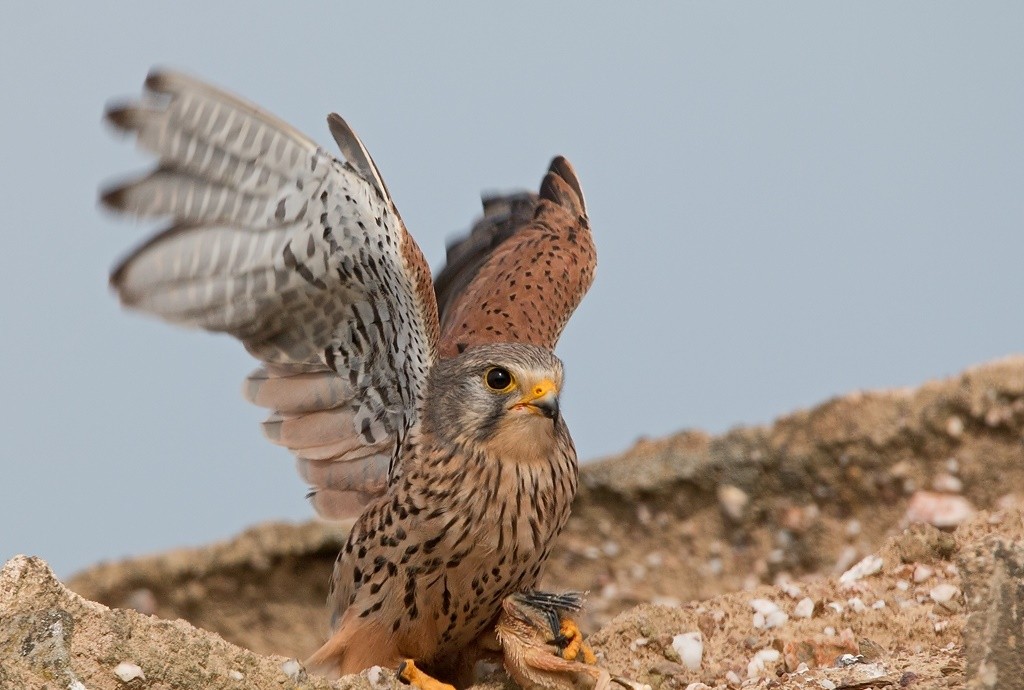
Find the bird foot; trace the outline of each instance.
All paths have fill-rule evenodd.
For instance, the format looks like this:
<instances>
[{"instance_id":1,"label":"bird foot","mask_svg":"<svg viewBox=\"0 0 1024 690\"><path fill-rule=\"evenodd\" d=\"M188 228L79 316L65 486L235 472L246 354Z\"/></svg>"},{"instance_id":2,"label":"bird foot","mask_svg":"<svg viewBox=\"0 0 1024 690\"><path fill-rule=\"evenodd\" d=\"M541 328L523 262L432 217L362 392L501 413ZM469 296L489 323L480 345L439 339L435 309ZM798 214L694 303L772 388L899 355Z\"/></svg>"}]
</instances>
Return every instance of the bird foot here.
<instances>
[{"instance_id":1,"label":"bird foot","mask_svg":"<svg viewBox=\"0 0 1024 690\"><path fill-rule=\"evenodd\" d=\"M398 677L402 682L413 686L422 690L455 690L454 686L442 682L420 670L412 659L406 659L400 665L398 669Z\"/></svg>"},{"instance_id":2,"label":"bird foot","mask_svg":"<svg viewBox=\"0 0 1024 690\"><path fill-rule=\"evenodd\" d=\"M559 633L554 642L559 648L559 653L564 659L580 661L584 663L594 665L597 661L596 656L590 646L585 643L583 635L575 621L569 618L562 618Z\"/></svg>"}]
</instances>

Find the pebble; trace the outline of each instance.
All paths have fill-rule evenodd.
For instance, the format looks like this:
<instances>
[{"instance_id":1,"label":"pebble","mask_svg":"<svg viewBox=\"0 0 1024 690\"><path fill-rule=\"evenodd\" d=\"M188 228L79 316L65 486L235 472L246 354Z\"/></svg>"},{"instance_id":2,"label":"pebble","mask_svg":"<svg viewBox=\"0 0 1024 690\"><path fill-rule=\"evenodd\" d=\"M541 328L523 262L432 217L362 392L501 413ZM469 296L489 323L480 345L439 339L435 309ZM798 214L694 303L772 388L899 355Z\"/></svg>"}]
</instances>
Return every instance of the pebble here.
<instances>
[{"instance_id":1,"label":"pebble","mask_svg":"<svg viewBox=\"0 0 1024 690\"><path fill-rule=\"evenodd\" d=\"M944 583L935 586L930 590L929 595L932 600L939 604L944 604L950 601L959 594L959 589L954 585L948 583Z\"/></svg>"},{"instance_id":2,"label":"pebble","mask_svg":"<svg viewBox=\"0 0 1024 690\"><path fill-rule=\"evenodd\" d=\"M939 528L953 528L959 525L974 515L975 511L970 502L962 496L953 494L946 494L924 491L918 491L911 497L906 510L905 519L911 523L927 523Z\"/></svg>"},{"instance_id":3,"label":"pebble","mask_svg":"<svg viewBox=\"0 0 1024 690\"><path fill-rule=\"evenodd\" d=\"M297 682L305 675L304 670L300 663L295 659L289 659L281 664L281 671L290 679Z\"/></svg>"},{"instance_id":4,"label":"pebble","mask_svg":"<svg viewBox=\"0 0 1024 690\"><path fill-rule=\"evenodd\" d=\"M757 629L769 629L781 627L788 621L789 617L778 605L771 601L766 599L754 599L749 602L755 612L753 616L753 627Z\"/></svg>"},{"instance_id":5,"label":"pebble","mask_svg":"<svg viewBox=\"0 0 1024 690\"><path fill-rule=\"evenodd\" d=\"M935 476L932 481L932 488L936 491L942 493L958 494L962 492L963 486L962 481L958 478L950 474L942 473Z\"/></svg>"},{"instance_id":6,"label":"pebble","mask_svg":"<svg viewBox=\"0 0 1024 690\"><path fill-rule=\"evenodd\" d=\"M678 655L682 663L687 669L692 671L700 669L702 661L703 649L703 642L701 633L698 631L675 635L672 640L672 646Z\"/></svg>"},{"instance_id":7,"label":"pebble","mask_svg":"<svg viewBox=\"0 0 1024 690\"><path fill-rule=\"evenodd\" d=\"M616 557L621 551L619 544L611 540L607 540L602 546L602 550L605 556L612 558Z\"/></svg>"},{"instance_id":8,"label":"pebble","mask_svg":"<svg viewBox=\"0 0 1024 690\"><path fill-rule=\"evenodd\" d=\"M948 418L946 425L946 433L953 438L960 438L964 431L964 422L957 416L952 416Z\"/></svg>"},{"instance_id":9,"label":"pebble","mask_svg":"<svg viewBox=\"0 0 1024 690\"><path fill-rule=\"evenodd\" d=\"M727 517L737 522L742 520L745 510L749 502L749 496L741 489L732 485L722 485L718 487L717 494L720 506Z\"/></svg>"},{"instance_id":10,"label":"pebble","mask_svg":"<svg viewBox=\"0 0 1024 690\"><path fill-rule=\"evenodd\" d=\"M847 600L847 604L851 610L852 610L856 613L862 613L867 610L867 607L862 600L858 597L854 597Z\"/></svg>"},{"instance_id":11,"label":"pebble","mask_svg":"<svg viewBox=\"0 0 1024 690\"><path fill-rule=\"evenodd\" d=\"M758 650L748 664L747 669L747 675L748 679L760 678L770 675L774 675L774 667L781 658L781 653L776 649L768 649Z\"/></svg>"},{"instance_id":12,"label":"pebble","mask_svg":"<svg viewBox=\"0 0 1024 690\"><path fill-rule=\"evenodd\" d=\"M882 570L883 564L882 558L876 555L870 555L865 557L852 567L841 575L839 579L840 584L845 585L849 585L865 577L876 574Z\"/></svg>"},{"instance_id":13,"label":"pebble","mask_svg":"<svg viewBox=\"0 0 1024 690\"><path fill-rule=\"evenodd\" d=\"M872 604L872 609L879 610L886 608L886 601L880 599Z\"/></svg>"},{"instance_id":14,"label":"pebble","mask_svg":"<svg viewBox=\"0 0 1024 690\"><path fill-rule=\"evenodd\" d=\"M812 617L815 608L814 601L808 597L803 597L796 605L793 610L793 617L808 619Z\"/></svg>"},{"instance_id":15,"label":"pebble","mask_svg":"<svg viewBox=\"0 0 1024 690\"><path fill-rule=\"evenodd\" d=\"M837 687L835 683L828 679L820 679L818 682L819 685L826 690L836 690Z\"/></svg>"},{"instance_id":16,"label":"pebble","mask_svg":"<svg viewBox=\"0 0 1024 690\"><path fill-rule=\"evenodd\" d=\"M919 584L927 580L933 576L934 572L933 568L924 564L917 564L913 573L913 581Z\"/></svg>"},{"instance_id":17,"label":"pebble","mask_svg":"<svg viewBox=\"0 0 1024 690\"><path fill-rule=\"evenodd\" d=\"M234 670L229 670L228 675L232 680L240 681L244 679L244 675L240 671Z\"/></svg>"},{"instance_id":18,"label":"pebble","mask_svg":"<svg viewBox=\"0 0 1024 690\"><path fill-rule=\"evenodd\" d=\"M712 690L711 687L701 682L695 682L687 685L685 690Z\"/></svg>"},{"instance_id":19,"label":"pebble","mask_svg":"<svg viewBox=\"0 0 1024 690\"><path fill-rule=\"evenodd\" d=\"M742 680L739 676L735 671L730 670L726 673L725 678L727 683L734 687L738 687L742 684Z\"/></svg>"},{"instance_id":20,"label":"pebble","mask_svg":"<svg viewBox=\"0 0 1024 690\"><path fill-rule=\"evenodd\" d=\"M121 662L114 668L113 672L122 682L127 683L135 679L140 679L145 680L145 675L141 667L135 664L127 662Z\"/></svg>"}]
</instances>

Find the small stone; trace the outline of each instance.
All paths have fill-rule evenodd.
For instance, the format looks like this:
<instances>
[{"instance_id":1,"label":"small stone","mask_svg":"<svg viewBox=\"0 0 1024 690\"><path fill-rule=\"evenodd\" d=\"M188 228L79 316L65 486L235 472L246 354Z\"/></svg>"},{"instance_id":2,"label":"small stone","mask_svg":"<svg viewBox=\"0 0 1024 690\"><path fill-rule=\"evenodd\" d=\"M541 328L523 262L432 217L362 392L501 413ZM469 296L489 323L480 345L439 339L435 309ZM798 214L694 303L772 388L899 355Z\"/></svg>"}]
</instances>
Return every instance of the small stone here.
<instances>
[{"instance_id":1,"label":"small stone","mask_svg":"<svg viewBox=\"0 0 1024 690\"><path fill-rule=\"evenodd\" d=\"M606 557L613 558L617 556L621 551L619 544L611 540L607 540L601 547L603 552Z\"/></svg>"},{"instance_id":2,"label":"small stone","mask_svg":"<svg viewBox=\"0 0 1024 690\"><path fill-rule=\"evenodd\" d=\"M240 671L234 670L229 670L228 675L232 680L240 681L244 679L244 675Z\"/></svg>"},{"instance_id":3,"label":"small stone","mask_svg":"<svg viewBox=\"0 0 1024 690\"><path fill-rule=\"evenodd\" d=\"M701 682L695 682L687 685L685 690L712 690L711 687Z\"/></svg>"},{"instance_id":4,"label":"small stone","mask_svg":"<svg viewBox=\"0 0 1024 690\"><path fill-rule=\"evenodd\" d=\"M882 570L883 564L882 558L876 555L868 555L840 576L839 581L841 585L850 585L863 578L876 574Z\"/></svg>"},{"instance_id":5,"label":"small stone","mask_svg":"<svg viewBox=\"0 0 1024 690\"><path fill-rule=\"evenodd\" d=\"M922 583L930 578L934 575L934 569L928 565L922 564L917 564L913 573L913 581L918 584Z\"/></svg>"},{"instance_id":6,"label":"small stone","mask_svg":"<svg viewBox=\"0 0 1024 690\"><path fill-rule=\"evenodd\" d=\"M946 423L946 433L952 438L957 439L961 437L964 431L964 423L958 416L950 416Z\"/></svg>"},{"instance_id":7,"label":"small stone","mask_svg":"<svg viewBox=\"0 0 1024 690\"><path fill-rule=\"evenodd\" d=\"M846 524L845 530L848 537L855 537L861 534L862 528L860 521L856 519L850 519Z\"/></svg>"},{"instance_id":8,"label":"small stone","mask_svg":"<svg viewBox=\"0 0 1024 690\"><path fill-rule=\"evenodd\" d=\"M901 579L896 581L895 585L897 589L903 592L908 591L910 587L910 583L905 580Z\"/></svg>"},{"instance_id":9,"label":"small stone","mask_svg":"<svg viewBox=\"0 0 1024 690\"><path fill-rule=\"evenodd\" d=\"M281 670L288 678L296 682L299 682L305 679L306 675L305 671L300 663L295 659L289 659L281 664Z\"/></svg>"},{"instance_id":10,"label":"small stone","mask_svg":"<svg viewBox=\"0 0 1024 690\"><path fill-rule=\"evenodd\" d=\"M722 485L718 487L717 494L720 506L725 515L735 522L741 521L749 501L748 495L741 489L732 485Z\"/></svg>"},{"instance_id":11,"label":"small stone","mask_svg":"<svg viewBox=\"0 0 1024 690\"><path fill-rule=\"evenodd\" d=\"M817 681L819 685L826 690L836 690L836 684L828 679L821 679Z\"/></svg>"},{"instance_id":12,"label":"small stone","mask_svg":"<svg viewBox=\"0 0 1024 690\"><path fill-rule=\"evenodd\" d=\"M932 481L932 488L936 491L942 493L958 494L962 492L963 486L962 481L958 478L950 474L942 473L935 476Z\"/></svg>"},{"instance_id":13,"label":"small stone","mask_svg":"<svg viewBox=\"0 0 1024 690\"><path fill-rule=\"evenodd\" d=\"M929 595L932 600L939 604L944 604L950 601L959 594L959 589L954 585L948 583L944 583L935 586L930 590Z\"/></svg>"},{"instance_id":14,"label":"small stone","mask_svg":"<svg viewBox=\"0 0 1024 690\"><path fill-rule=\"evenodd\" d=\"M847 604L851 610L857 613L862 613L867 610L867 607L862 600L858 597L854 597L847 600Z\"/></svg>"},{"instance_id":15,"label":"small stone","mask_svg":"<svg viewBox=\"0 0 1024 690\"><path fill-rule=\"evenodd\" d=\"M938 528L954 528L973 516L975 511L972 505L963 496L923 491L918 491L911 497L906 510L905 519L911 523L923 523L930 524Z\"/></svg>"},{"instance_id":16,"label":"small stone","mask_svg":"<svg viewBox=\"0 0 1024 690\"><path fill-rule=\"evenodd\" d=\"M778 650L769 648L757 651L749 662L747 668L747 675L748 679L754 679L774 675L774 670L777 663L781 660L782 656Z\"/></svg>"},{"instance_id":17,"label":"small stone","mask_svg":"<svg viewBox=\"0 0 1024 690\"><path fill-rule=\"evenodd\" d=\"M698 631L675 635L672 640L672 646L678 655L683 666L692 671L699 670L702 662L703 648L702 634Z\"/></svg>"},{"instance_id":18,"label":"small stone","mask_svg":"<svg viewBox=\"0 0 1024 690\"><path fill-rule=\"evenodd\" d=\"M742 680L736 672L730 669L725 675L726 682L733 687L738 687L742 684Z\"/></svg>"},{"instance_id":19,"label":"small stone","mask_svg":"<svg viewBox=\"0 0 1024 690\"><path fill-rule=\"evenodd\" d=\"M880 610L886 608L886 601L879 599L872 604L872 609L876 610Z\"/></svg>"},{"instance_id":20,"label":"small stone","mask_svg":"<svg viewBox=\"0 0 1024 690\"><path fill-rule=\"evenodd\" d=\"M141 667L133 663L125 662L121 662L114 668L113 672L122 682L127 683L133 680L138 679L145 680L145 675Z\"/></svg>"},{"instance_id":21,"label":"small stone","mask_svg":"<svg viewBox=\"0 0 1024 690\"><path fill-rule=\"evenodd\" d=\"M809 619L813 616L814 608L815 608L814 601L808 597L803 597L796 605L793 610L793 616L797 618Z\"/></svg>"}]
</instances>

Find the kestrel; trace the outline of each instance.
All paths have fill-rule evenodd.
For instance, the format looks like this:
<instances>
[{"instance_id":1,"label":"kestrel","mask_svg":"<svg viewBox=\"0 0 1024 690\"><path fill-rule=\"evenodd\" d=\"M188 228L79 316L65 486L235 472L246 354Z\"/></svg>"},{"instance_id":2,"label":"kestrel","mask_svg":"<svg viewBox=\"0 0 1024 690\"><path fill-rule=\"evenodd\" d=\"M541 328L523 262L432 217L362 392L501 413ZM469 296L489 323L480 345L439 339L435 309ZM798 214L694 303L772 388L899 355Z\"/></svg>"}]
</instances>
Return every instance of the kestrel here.
<instances>
[{"instance_id":1,"label":"kestrel","mask_svg":"<svg viewBox=\"0 0 1024 690\"><path fill-rule=\"evenodd\" d=\"M553 543L568 517L577 482L577 457L558 404L563 367L552 351L566 322L591 284L596 260L582 190L570 164L555 157L537 194L485 201L485 218L465 241L451 248L437 288L369 153L341 117L331 114L327 124L345 159L340 161L300 133L257 107L193 78L160 70L150 74L141 100L109 108L106 119L158 159L153 172L104 193L103 204L136 217L169 217L171 225L130 254L112 274L111 282L123 304L177 324L232 334L263 364L246 380L246 397L274 412L263 426L269 439L292 450L318 513L333 519L359 514L335 567L331 591L332 635L309 661L319 670L339 675L378 665L420 668L460 687L471 683L476 660L497 650L494 628L507 595L535 588Z\"/></svg>"}]
</instances>

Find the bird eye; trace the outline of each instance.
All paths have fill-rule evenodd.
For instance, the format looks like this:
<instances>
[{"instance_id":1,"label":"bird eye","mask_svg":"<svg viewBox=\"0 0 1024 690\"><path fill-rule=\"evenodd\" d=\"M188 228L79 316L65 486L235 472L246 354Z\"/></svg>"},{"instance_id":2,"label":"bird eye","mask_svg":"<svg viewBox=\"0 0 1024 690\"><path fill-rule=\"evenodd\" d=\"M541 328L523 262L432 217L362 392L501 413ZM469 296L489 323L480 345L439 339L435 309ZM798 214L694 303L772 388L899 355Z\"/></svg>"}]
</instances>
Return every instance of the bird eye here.
<instances>
[{"instance_id":1,"label":"bird eye","mask_svg":"<svg viewBox=\"0 0 1024 690\"><path fill-rule=\"evenodd\" d=\"M506 392L510 390L514 387L514 379L510 372L506 369L501 367L491 367L485 374L484 379L487 386L492 390L500 392Z\"/></svg>"}]
</instances>

